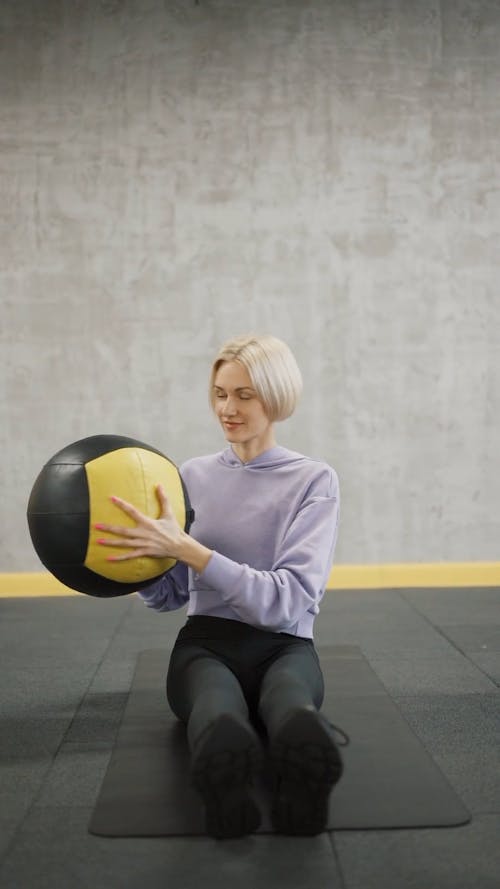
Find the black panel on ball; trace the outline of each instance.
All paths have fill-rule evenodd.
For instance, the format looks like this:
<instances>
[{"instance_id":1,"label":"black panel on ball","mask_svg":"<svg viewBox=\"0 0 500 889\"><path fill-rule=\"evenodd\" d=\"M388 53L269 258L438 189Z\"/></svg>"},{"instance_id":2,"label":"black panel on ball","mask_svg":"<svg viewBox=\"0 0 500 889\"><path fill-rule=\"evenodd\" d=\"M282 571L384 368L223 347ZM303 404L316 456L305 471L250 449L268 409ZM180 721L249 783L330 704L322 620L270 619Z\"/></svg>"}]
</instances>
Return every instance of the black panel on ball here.
<instances>
[{"instance_id":1,"label":"black panel on ball","mask_svg":"<svg viewBox=\"0 0 500 889\"><path fill-rule=\"evenodd\" d=\"M72 589L94 597L103 598L117 597L130 594L155 582L156 578L135 582L133 584L114 581L104 577L92 571L83 565L63 564L52 564L50 570L53 575L65 585Z\"/></svg>"},{"instance_id":2,"label":"black panel on ball","mask_svg":"<svg viewBox=\"0 0 500 889\"><path fill-rule=\"evenodd\" d=\"M88 543L89 523L89 496L87 478L82 461L78 463L68 463L56 464L49 462L42 470L34 484L28 504L28 523L31 536L35 549L42 563L51 570L55 552L67 563L79 563L84 561Z\"/></svg>"},{"instance_id":3,"label":"black panel on ball","mask_svg":"<svg viewBox=\"0 0 500 889\"><path fill-rule=\"evenodd\" d=\"M139 447L157 454L168 460L163 453L147 444L132 438L110 434L102 434L82 439L70 444L53 456L49 461L49 465L55 463L76 463L85 464L112 451L127 447Z\"/></svg>"}]
</instances>

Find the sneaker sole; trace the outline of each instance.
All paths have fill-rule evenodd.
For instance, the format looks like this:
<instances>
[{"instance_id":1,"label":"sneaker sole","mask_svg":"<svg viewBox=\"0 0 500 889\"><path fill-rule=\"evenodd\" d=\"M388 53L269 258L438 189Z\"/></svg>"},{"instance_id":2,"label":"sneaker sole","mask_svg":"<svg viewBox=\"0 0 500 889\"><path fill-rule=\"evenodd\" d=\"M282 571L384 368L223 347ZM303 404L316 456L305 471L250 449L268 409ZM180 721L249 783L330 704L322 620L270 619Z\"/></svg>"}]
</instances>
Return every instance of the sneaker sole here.
<instances>
[{"instance_id":1,"label":"sneaker sole","mask_svg":"<svg viewBox=\"0 0 500 889\"><path fill-rule=\"evenodd\" d=\"M276 832L291 835L315 835L325 830L328 819L328 804L331 791L342 775L343 764L339 751L321 717L316 711L300 710L291 715L279 729L270 746L270 757L273 774L272 824Z\"/></svg>"},{"instance_id":2,"label":"sneaker sole","mask_svg":"<svg viewBox=\"0 0 500 889\"><path fill-rule=\"evenodd\" d=\"M218 719L202 739L193 758L191 771L193 783L205 802L206 828L209 835L219 839L235 838L253 832L259 827L261 819L260 811L251 795L251 788L262 759L260 745L249 728L229 714Z\"/></svg>"}]
</instances>

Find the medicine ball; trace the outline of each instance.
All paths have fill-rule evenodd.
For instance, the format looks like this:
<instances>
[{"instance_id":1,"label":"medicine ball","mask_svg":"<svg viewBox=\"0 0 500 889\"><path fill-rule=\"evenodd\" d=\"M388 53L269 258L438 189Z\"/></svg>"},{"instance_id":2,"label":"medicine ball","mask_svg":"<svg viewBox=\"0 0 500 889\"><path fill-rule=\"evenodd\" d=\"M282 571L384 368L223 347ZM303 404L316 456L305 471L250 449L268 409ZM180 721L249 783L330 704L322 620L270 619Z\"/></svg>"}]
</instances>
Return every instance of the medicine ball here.
<instances>
[{"instance_id":1,"label":"medicine ball","mask_svg":"<svg viewBox=\"0 0 500 889\"><path fill-rule=\"evenodd\" d=\"M155 448L131 438L114 435L97 435L74 442L55 454L42 469L35 482L28 503L27 516L29 529L34 548L45 567L67 587L97 597L120 596L141 589L175 566L177 560L142 557L120 562L108 562L106 556L124 554L124 549L100 546L96 541L103 533L94 528L94 523L115 524L126 527L134 527L133 520L109 500L112 495L122 498L150 517L159 518L160 509L155 486L162 484L180 526L188 532L194 518L186 488L175 464Z\"/></svg>"}]
</instances>

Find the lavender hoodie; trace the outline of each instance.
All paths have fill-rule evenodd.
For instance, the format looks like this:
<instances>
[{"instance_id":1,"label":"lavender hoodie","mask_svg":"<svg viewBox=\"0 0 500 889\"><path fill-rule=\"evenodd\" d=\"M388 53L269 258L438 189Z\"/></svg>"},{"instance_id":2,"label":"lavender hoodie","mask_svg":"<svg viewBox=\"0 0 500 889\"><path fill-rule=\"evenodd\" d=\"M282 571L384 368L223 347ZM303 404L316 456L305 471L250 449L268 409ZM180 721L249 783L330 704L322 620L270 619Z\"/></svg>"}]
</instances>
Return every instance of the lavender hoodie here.
<instances>
[{"instance_id":1,"label":"lavender hoodie","mask_svg":"<svg viewBox=\"0 0 500 889\"><path fill-rule=\"evenodd\" d=\"M337 475L329 465L277 445L244 464L230 447L217 454L190 459L179 468L195 512L195 521L190 531L191 536L214 551L209 562L200 575L179 561L172 570L138 593L148 606L159 611L170 611L188 604L188 615L206 615L236 620L271 631L313 638L313 625L331 568L337 536L339 513L339 492Z\"/></svg>"}]
</instances>

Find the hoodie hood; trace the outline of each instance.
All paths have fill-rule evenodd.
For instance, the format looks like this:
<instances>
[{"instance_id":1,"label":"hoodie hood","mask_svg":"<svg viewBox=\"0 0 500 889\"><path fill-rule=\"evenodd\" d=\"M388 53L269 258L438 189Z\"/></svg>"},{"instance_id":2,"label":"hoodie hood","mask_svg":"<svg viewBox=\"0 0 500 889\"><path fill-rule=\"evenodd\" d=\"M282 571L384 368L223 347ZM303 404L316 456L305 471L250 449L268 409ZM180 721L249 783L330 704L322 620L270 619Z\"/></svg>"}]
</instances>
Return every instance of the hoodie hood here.
<instances>
[{"instance_id":1,"label":"hoodie hood","mask_svg":"<svg viewBox=\"0 0 500 889\"><path fill-rule=\"evenodd\" d=\"M307 460L303 455L280 446L276 446L263 452L250 461L246 462L242 461L230 446L218 455L218 461L229 467L237 469L242 467L252 469L264 470L299 462Z\"/></svg>"}]
</instances>

